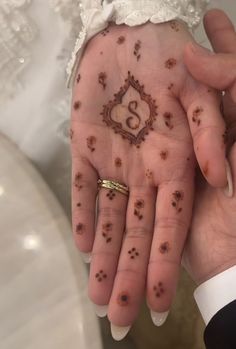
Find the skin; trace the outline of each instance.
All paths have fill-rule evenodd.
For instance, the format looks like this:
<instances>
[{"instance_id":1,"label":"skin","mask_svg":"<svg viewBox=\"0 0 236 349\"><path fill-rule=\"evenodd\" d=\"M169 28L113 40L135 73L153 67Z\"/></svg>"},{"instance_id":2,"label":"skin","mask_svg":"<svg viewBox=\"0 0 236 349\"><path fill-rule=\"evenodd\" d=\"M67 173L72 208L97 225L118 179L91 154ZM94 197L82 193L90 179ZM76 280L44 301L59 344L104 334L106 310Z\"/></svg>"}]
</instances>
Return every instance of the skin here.
<instances>
[{"instance_id":1,"label":"skin","mask_svg":"<svg viewBox=\"0 0 236 349\"><path fill-rule=\"evenodd\" d=\"M197 195L194 207L193 218L190 232L186 246L183 260L186 268L190 275L197 284L201 283L236 264L236 233L235 229L236 223L236 193L234 190L234 198L229 198L225 197L220 190L213 189L203 181L199 174L197 184ZM210 56L208 52L200 51L196 52L190 44L186 49L185 54L185 62L189 70L194 77L203 83L206 81L213 87L222 90L227 90L223 99L224 105L225 117L229 130L228 144L229 148L229 158L232 170L234 188L236 188L236 146L235 142L236 138L236 33L233 25L229 19L222 11L216 10L212 10L207 13L204 20L205 29L214 49L217 54ZM209 72L205 69L206 65L211 68Z\"/></svg>"},{"instance_id":2,"label":"skin","mask_svg":"<svg viewBox=\"0 0 236 349\"><path fill-rule=\"evenodd\" d=\"M77 101L81 102L79 109L72 109L71 127L73 132L72 143L73 181L72 194L73 228L76 244L82 252L92 252L92 258L89 282L89 297L96 305L109 305L108 317L112 324L119 326L131 326L138 314L139 308L145 293L149 307L156 312L163 312L169 309L176 290L182 253L191 218L194 193L194 174L196 163L195 154L202 169L208 164L207 180L213 185L221 187L226 186L225 159L225 148L222 138L226 126L221 115L219 94L212 88L210 94L208 86L194 80L185 67L183 61L183 53L186 43L193 40L184 24L176 22L157 25L150 23L137 27L117 26L113 24L105 34L99 34L90 40L83 55L78 72L80 78L75 81L72 105ZM143 86L148 102L144 102L137 90L131 87L118 105L113 121L106 119L109 101L114 102L115 96L132 76L138 81L137 86ZM114 180L127 185L130 190L129 197L117 192L102 188L98 196L98 215L95 223L97 184L98 178ZM108 244L104 238L102 226L108 221L112 223L112 230L108 233L112 239ZM201 125L197 125L192 120L194 111L199 107L203 108ZM133 136L145 126L150 125L138 144ZM160 253L159 248L162 243L167 241L170 247L168 253ZM154 286L161 283L163 290L160 297L155 297ZM95 276L100 269L108 276L99 283ZM134 247L140 254L131 260L128 252ZM136 200L142 200L144 205L134 214ZM177 192L183 193L183 198L176 200L173 206L173 195ZM115 117L123 129L112 129ZM83 224L83 234L77 234L76 230L78 223ZM89 137L96 137L91 150L87 141ZM128 293L121 307L119 295ZM135 43L140 40L138 54L134 55ZM76 173L81 173L79 184L75 185ZM150 117L149 107L152 106L151 123L144 124ZM122 166L116 167L115 158L120 158ZM105 80L98 77L101 72L106 74ZM125 37L121 44L118 37Z\"/></svg>"}]
</instances>

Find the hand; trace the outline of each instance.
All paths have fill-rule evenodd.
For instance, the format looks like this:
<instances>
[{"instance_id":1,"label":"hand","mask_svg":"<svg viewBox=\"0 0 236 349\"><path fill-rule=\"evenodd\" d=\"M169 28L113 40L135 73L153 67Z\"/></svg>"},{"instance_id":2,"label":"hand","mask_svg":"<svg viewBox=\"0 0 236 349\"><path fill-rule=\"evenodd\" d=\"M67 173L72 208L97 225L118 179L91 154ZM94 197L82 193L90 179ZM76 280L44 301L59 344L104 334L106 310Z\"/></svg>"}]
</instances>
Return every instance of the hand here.
<instances>
[{"instance_id":1,"label":"hand","mask_svg":"<svg viewBox=\"0 0 236 349\"><path fill-rule=\"evenodd\" d=\"M147 300L151 310L162 313L168 310L175 292L183 247L190 222L194 192L194 179L195 159L192 142L200 165L209 182L216 186L226 186L225 151L222 136L226 128L219 109L220 99L215 90L195 81L187 71L183 63L183 51L187 42L193 40L183 23L171 22L159 25L148 23L138 27L117 26L113 25L90 41L80 64L79 74L74 89L72 111L73 208L73 229L77 245L82 252L92 252L92 259L89 283L89 296L94 303L101 306L109 305L108 316L112 324L120 327L132 325L137 315L147 285ZM129 198L118 192L101 189L98 196L98 211L97 224L95 228L95 203L97 192L97 182L99 178L113 180L127 185L130 190ZM124 330L119 337L112 326L114 337L121 338L124 334ZM186 119L185 109L189 115Z\"/></svg>"},{"instance_id":2,"label":"hand","mask_svg":"<svg viewBox=\"0 0 236 349\"><path fill-rule=\"evenodd\" d=\"M236 264L236 233L235 229L236 223L236 193L231 199L224 196L220 190L213 189L199 178L198 180L197 195L194 208L193 218L191 229L186 246L184 256L184 263L186 268L193 279L199 284L209 279L215 275L223 271ZM231 145L235 142L236 130L236 34L233 25L228 18L222 11L216 10L211 10L205 17L205 28L214 49L219 54L210 54L206 51L190 45L186 48L185 57L185 62L189 70L194 77L203 83L207 82L214 88L227 90L223 100L224 104L225 118L227 122L229 133L228 141ZM236 144L230 152L230 161L232 169L234 189L236 186Z\"/></svg>"}]
</instances>

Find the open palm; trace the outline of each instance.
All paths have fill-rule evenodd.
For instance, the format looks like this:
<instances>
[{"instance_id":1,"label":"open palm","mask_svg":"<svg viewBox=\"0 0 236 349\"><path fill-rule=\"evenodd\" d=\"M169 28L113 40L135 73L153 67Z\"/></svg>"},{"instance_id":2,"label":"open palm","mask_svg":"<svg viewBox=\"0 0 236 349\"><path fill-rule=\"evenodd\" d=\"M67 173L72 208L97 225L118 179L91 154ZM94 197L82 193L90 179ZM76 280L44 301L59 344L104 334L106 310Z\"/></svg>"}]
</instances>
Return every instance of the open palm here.
<instances>
[{"instance_id":1,"label":"open palm","mask_svg":"<svg viewBox=\"0 0 236 349\"><path fill-rule=\"evenodd\" d=\"M136 317L147 286L147 302L153 311L163 312L169 309L177 284L179 267L183 248L191 217L194 189L195 153L203 172L210 183L220 186L226 185L226 177L224 165L225 151L222 137L225 127L219 108L219 99L216 91L194 81L186 70L182 62L183 49L186 43L192 39L184 25L177 22L172 22L160 25L148 24L134 28L112 25L89 42L81 62L73 93L72 118L73 202L73 227L76 243L82 252L92 252L92 260L90 272L89 293L91 300L98 305L109 305L109 318L112 324L119 326L130 326ZM99 178L112 180L129 186L129 197L114 190L100 189L98 197L98 215L95 223L96 207L97 183Z\"/></svg>"}]
</instances>

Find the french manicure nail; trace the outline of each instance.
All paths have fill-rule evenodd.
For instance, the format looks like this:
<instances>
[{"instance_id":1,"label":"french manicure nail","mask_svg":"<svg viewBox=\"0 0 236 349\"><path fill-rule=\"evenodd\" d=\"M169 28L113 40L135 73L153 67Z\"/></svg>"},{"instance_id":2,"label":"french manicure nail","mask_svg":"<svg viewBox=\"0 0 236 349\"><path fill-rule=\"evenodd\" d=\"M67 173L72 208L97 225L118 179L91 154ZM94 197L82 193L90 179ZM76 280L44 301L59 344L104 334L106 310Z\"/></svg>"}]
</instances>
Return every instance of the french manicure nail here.
<instances>
[{"instance_id":1,"label":"french manicure nail","mask_svg":"<svg viewBox=\"0 0 236 349\"><path fill-rule=\"evenodd\" d=\"M114 340L119 341L123 339L128 333L131 327L131 326L122 327L114 325L111 322L111 333Z\"/></svg>"},{"instance_id":2,"label":"french manicure nail","mask_svg":"<svg viewBox=\"0 0 236 349\"><path fill-rule=\"evenodd\" d=\"M231 168L229 163L227 159L226 160L226 166L227 182L228 182L226 188L224 188L224 192L225 196L230 198L233 197L234 192L233 183Z\"/></svg>"},{"instance_id":3,"label":"french manicure nail","mask_svg":"<svg viewBox=\"0 0 236 349\"><path fill-rule=\"evenodd\" d=\"M151 310L151 312L150 310L152 320L155 325L159 327L160 326L162 326L165 322L168 316L169 312L170 311L160 313L156 312L155 312Z\"/></svg>"},{"instance_id":4,"label":"french manicure nail","mask_svg":"<svg viewBox=\"0 0 236 349\"><path fill-rule=\"evenodd\" d=\"M108 311L108 305L98 305L93 303L94 310L97 316L102 318L106 316Z\"/></svg>"},{"instance_id":5,"label":"french manicure nail","mask_svg":"<svg viewBox=\"0 0 236 349\"><path fill-rule=\"evenodd\" d=\"M84 262L88 264L89 263L90 263L92 258L92 254L90 253L88 253L80 252Z\"/></svg>"}]
</instances>

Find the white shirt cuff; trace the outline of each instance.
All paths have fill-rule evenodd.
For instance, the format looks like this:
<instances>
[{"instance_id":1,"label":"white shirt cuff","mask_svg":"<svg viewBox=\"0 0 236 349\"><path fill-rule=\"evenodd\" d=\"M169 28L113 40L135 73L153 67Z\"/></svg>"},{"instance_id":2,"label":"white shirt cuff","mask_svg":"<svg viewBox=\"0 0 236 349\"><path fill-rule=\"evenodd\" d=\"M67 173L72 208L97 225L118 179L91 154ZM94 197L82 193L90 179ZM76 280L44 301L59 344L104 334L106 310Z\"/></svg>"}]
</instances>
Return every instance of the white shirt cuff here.
<instances>
[{"instance_id":1,"label":"white shirt cuff","mask_svg":"<svg viewBox=\"0 0 236 349\"><path fill-rule=\"evenodd\" d=\"M197 303L199 309L206 324L207 325L216 313L224 307L236 299L236 265L232 267L208 280L202 284L196 289L194 293L194 297Z\"/></svg>"}]
</instances>

